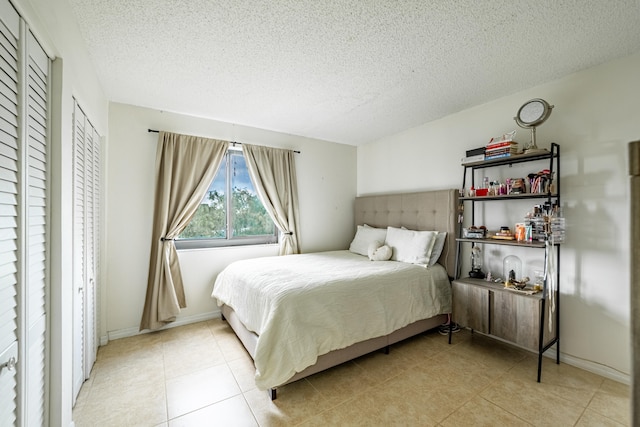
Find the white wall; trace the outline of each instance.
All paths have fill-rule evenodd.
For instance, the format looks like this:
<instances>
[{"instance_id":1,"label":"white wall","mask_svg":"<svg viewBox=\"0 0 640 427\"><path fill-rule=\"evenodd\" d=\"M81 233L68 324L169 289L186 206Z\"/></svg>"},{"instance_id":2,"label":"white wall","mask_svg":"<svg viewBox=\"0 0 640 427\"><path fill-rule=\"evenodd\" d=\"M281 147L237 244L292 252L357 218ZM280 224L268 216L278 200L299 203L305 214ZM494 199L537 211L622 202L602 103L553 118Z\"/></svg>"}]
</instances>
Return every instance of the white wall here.
<instances>
[{"instance_id":1,"label":"white wall","mask_svg":"<svg viewBox=\"0 0 640 427\"><path fill-rule=\"evenodd\" d=\"M638 114L640 55L636 54L434 121L358 148L358 194L427 189L460 188L462 181L461 159L467 150L485 145L490 137L518 128L517 140L524 143L530 139L528 131L517 127L513 119L519 107L530 98L543 98L555 106L549 119L537 131L538 147L548 148L551 141L561 144L562 201L568 226L567 241L561 251L561 360L624 381L629 381L631 350L630 346L629 206L627 143L640 138L640 122ZM485 248L496 258L488 264L493 273L501 274L502 259L509 251ZM511 227L528 209L520 206L514 210L495 213L511 220ZM529 267L541 262L529 254L518 254ZM487 220L487 226L501 224L492 218Z\"/></svg>"},{"instance_id":2,"label":"white wall","mask_svg":"<svg viewBox=\"0 0 640 427\"><path fill-rule=\"evenodd\" d=\"M158 133L148 133L148 128L207 137L298 150L302 152L296 156L301 226L301 250L307 252L347 248L353 236L353 201L356 191L356 147L316 140L242 126L116 103L111 103L109 114L109 129L107 181L106 244L107 292L103 307L106 317L105 327L101 334L111 339L137 333L146 291L153 212L155 162ZM210 295L214 278L229 262L239 259L277 254L277 245L193 250L184 250L179 253L185 287L187 306L178 317L176 324L212 317L218 310Z\"/></svg>"}]
</instances>

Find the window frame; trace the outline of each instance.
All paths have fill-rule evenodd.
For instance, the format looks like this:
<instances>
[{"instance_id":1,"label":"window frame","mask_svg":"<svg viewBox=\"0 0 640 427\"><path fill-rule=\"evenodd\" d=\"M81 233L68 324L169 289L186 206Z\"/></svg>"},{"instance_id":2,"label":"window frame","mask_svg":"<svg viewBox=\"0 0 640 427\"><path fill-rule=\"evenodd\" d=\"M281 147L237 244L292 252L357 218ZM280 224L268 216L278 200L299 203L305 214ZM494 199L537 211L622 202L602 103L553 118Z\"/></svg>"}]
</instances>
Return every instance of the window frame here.
<instances>
[{"instance_id":1,"label":"window frame","mask_svg":"<svg viewBox=\"0 0 640 427\"><path fill-rule=\"evenodd\" d=\"M177 250L214 248L259 245L274 245L279 243L279 230L274 222L274 234L255 236L242 236L228 237L233 235L233 221L232 197L233 192L232 183L232 156L244 156L241 149L236 147L229 147L223 160L226 164L225 188L226 194L226 238L176 238L174 242ZM216 179L218 171L212 181Z\"/></svg>"}]
</instances>

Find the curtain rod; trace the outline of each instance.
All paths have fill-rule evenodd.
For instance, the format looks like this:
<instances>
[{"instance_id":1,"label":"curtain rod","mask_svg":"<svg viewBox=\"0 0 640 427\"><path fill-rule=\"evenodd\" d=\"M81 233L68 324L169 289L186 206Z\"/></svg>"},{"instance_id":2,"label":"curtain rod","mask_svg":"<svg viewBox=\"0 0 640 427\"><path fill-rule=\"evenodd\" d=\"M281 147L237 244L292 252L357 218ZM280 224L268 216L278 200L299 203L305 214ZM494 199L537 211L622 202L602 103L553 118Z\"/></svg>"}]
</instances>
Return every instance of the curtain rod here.
<instances>
[{"instance_id":1,"label":"curtain rod","mask_svg":"<svg viewBox=\"0 0 640 427\"><path fill-rule=\"evenodd\" d=\"M149 129L148 128L148 132L151 133L159 133L159 130ZM234 144L242 145L242 142L230 141L230 143L236 145ZM298 154L302 153L300 151L294 150L293 151L294 153Z\"/></svg>"}]
</instances>

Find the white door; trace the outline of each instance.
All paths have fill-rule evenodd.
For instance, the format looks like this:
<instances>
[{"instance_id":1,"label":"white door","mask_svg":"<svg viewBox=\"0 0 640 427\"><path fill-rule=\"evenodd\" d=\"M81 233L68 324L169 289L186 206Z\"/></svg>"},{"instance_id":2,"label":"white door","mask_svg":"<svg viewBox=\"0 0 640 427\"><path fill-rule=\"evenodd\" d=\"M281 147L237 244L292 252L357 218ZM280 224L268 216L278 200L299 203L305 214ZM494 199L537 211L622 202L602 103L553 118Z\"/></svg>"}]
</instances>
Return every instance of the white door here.
<instances>
[{"instance_id":1,"label":"white door","mask_svg":"<svg viewBox=\"0 0 640 427\"><path fill-rule=\"evenodd\" d=\"M100 138L82 110L76 102L74 106L74 214L74 349L73 371L74 401L85 379L88 379L96 358L97 350L97 304L99 269L99 255L100 155Z\"/></svg>"},{"instance_id":2,"label":"white door","mask_svg":"<svg viewBox=\"0 0 640 427\"><path fill-rule=\"evenodd\" d=\"M24 280L22 304L23 313L21 317L24 324L22 331L24 340L23 349L23 374L21 379L25 385L27 395L22 397L24 402L23 425L45 425L46 353L46 342L49 242L49 187L48 105L50 60L32 34L27 31L26 94L26 111L23 147L23 161L25 166L23 208L28 214L23 217L22 249L25 262L22 267Z\"/></svg>"},{"instance_id":3,"label":"white door","mask_svg":"<svg viewBox=\"0 0 640 427\"><path fill-rule=\"evenodd\" d=\"M98 343L97 338L97 293L99 273L98 268L98 254L99 218L100 150L100 138L90 122L85 118L85 221L85 259L84 324L84 371L85 379L88 379L96 359Z\"/></svg>"},{"instance_id":4,"label":"white door","mask_svg":"<svg viewBox=\"0 0 640 427\"><path fill-rule=\"evenodd\" d=\"M73 378L74 404L85 378L84 368L85 314L85 267L86 263L85 256L85 151L84 143L85 137L85 115L75 103L74 114L74 135L73 139L74 145L74 190L74 228L73 251L74 255L73 312Z\"/></svg>"},{"instance_id":5,"label":"white door","mask_svg":"<svg viewBox=\"0 0 640 427\"><path fill-rule=\"evenodd\" d=\"M46 343L48 273L49 171L48 133L49 80L50 60L8 0L0 0L0 412L0 425L45 425L47 421L45 400L47 384L46 365Z\"/></svg>"},{"instance_id":6,"label":"white door","mask_svg":"<svg viewBox=\"0 0 640 427\"><path fill-rule=\"evenodd\" d=\"M18 389L17 361L18 353L18 252L19 218L18 214L19 188L19 125L18 88L19 76L18 72L19 16L10 4L5 0L0 3L0 226L0 367L0 425L14 425L17 419Z\"/></svg>"},{"instance_id":7,"label":"white door","mask_svg":"<svg viewBox=\"0 0 640 427\"><path fill-rule=\"evenodd\" d=\"M98 317L98 309L99 295L101 271L100 267L101 251L101 242L100 238L101 234L101 185L102 179L101 170L101 147L102 139L96 130L92 126L93 134L93 138L92 159L93 163L92 172L92 192L91 215L91 265L89 279L89 286L91 291L88 293L87 304L87 323L91 325L91 330L85 339L88 349L85 360L85 378L88 378L92 367L96 360L99 341L97 331L99 330Z\"/></svg>"}]
</instances>

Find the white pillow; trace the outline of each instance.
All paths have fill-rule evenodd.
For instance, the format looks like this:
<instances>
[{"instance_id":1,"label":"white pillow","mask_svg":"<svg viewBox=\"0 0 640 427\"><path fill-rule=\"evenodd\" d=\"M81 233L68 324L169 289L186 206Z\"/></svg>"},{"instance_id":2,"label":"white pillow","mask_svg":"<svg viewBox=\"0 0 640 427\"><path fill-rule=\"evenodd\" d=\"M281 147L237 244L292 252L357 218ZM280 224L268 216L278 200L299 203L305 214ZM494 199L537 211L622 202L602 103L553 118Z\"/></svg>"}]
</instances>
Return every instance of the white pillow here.
<instances>
[{"instance_id":1,"label":"white pillow","mask_svg":"<svg viewBox=\"0 0 640 427\"><path fill-rule=\"evenodd\" d=\"M366 228L376 228L365 223L365 224L362 225ZM386 228L377 228L378 229L380 230L384 230L386 234Z\"/></svg>"},{"instance_id":2,"label":"white pillow","mask_svg":"<svg viewBox=\"0 0 640 427\"><path fill-rule=\"evenodd\" d=\"M358 225L355 237L351 243L349 249L350 251L364 256L368 256L368 248L371 243L377 241L384 242L386 237L387 231L386 229L375 228Z\"/></svg>"},{"instance_id":3,"label":"white pillow","mask_svg":"<svg viewBox=\"0 0 640 427\"><path fill-rule=\"evenodd\" d=\"M447 233L445 232L437 232L437 233L430 257L428 265L431 266L436 264L443 250Z\"/></svg>"},{"instance_id":4,"label":"white pillow","mask_svg":"<svg viewBox=\"0 0 640 427\"><path fill-rule=\"evenodd\" d=\"M379 241L375 241L370 244L368 250L368 256L371 261L386 261L390 259L392 255L392 249L388 246Z\"/></svg>"},{"instance_id":5,"label":"white pillow","mask_svg":"<svg viewBox=\"0 0 640 427\"><path fill-rule=\"evenodd\" d=\"M444 248L447 232L434 232L437 233L430 257L428 265L431 266L436 264ZM403 226L402 229L407 231L407 228Z\"/></svg>"},{"instance_id":6,"label":"white pillow","mask_svg":"<svg viewBox=\"0 0 640 427\"><path fill-rule=\"evenodd\" d=\"M416 231L392 227L388 227L385 243L393 249L392 260L415 264L428 265L433 247L436 239L437 232L433 231Z\"/></svg>"}]
</instances>

